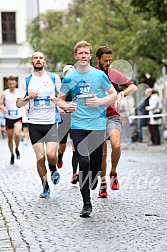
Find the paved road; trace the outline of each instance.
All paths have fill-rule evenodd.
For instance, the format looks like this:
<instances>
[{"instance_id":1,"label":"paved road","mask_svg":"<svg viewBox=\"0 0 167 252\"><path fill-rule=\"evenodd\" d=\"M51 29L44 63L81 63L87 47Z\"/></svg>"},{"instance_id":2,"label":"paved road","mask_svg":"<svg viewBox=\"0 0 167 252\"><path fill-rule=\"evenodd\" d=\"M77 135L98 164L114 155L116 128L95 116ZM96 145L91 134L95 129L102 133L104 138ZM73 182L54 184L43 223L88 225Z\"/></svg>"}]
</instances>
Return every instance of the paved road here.
<instances>
[{"instance_id":1,"label":"paved road","mask_svg":"<svg viewBox=\"0 0 167 252\"><path fill-rule=\"evenodd\" d=\"M106 199L101 199L97 197L98 189L91 192L93 207L92 217L84 219L79 217L79 213L82 207L82 202L78 185L74 186L70 184L71 174L71 146L68 144L64 159L64 167L60 169L61 179L59 184L55 186L49 181L51 188L51 197L48 199L41 199L38 197L41 190L41 185L37 173L35 165L35 157L31 145L25 147L22 142L20 147L21 155L21 160L16 160L15 165L9 165L10 156L7 146L7 140L0 139L0 151L1 155L0 176L0 252L90 252L95 252L99 251L108 252L115 251L137 252L150 251L167 252L167 193L167 149L165 145L157 147L149 147L145 144L123 144L122 156L120 161L118 170L121 184L121 188L118 192L109 190L109 197ZM108 167L110 163L110 158L108 155Z\"/></svg>"}]
</instances>

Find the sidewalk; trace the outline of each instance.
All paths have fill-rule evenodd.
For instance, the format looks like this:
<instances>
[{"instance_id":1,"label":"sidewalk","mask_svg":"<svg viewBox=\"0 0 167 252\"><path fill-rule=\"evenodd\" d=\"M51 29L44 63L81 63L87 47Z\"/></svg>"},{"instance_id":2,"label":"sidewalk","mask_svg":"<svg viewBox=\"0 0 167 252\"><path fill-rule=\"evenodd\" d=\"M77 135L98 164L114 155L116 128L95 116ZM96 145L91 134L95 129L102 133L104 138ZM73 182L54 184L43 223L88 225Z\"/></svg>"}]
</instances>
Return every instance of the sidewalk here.
<instances>
[{"instance_id":1,"label":"sidewalk","mask_svg":"<svg viewBox=\"0 0 167 252\"><path fill-rule=\"evenodd\" d=\"M148 143L134 142L135 143L131 142L127 143L126 142L122 142L122 149L125 150L137 150L141 151L156 152L166 152L167 154L167 141L161 144L162 145L153 146L149 146Z\"/></svg>"},{"instance_id":2,"label":"sidewalk","mask_svg":"<svg viewBox=\"0 0 167 252\"><path fill-rule=\"evenodd\" d=\"M60 183L54 187L49 177L49 182L51 189L51 197L47 199L40 199L39 195L41 192L41 183L37 174L34 153L31 145L25 146L21 143L20 147L21 159L16 161L14 166L9 165L10 157L6 139L0 139L1 166L0 179L0 252L95 252L99 251L108 252L114 251L123 252L167 252L167 215L166 211L167 207L167 171L166 166L167 156L163 149L164 146L149 147L140 143L136 143L127 145L123 143L123 149L119 166L118 171L121 187L119 191L112 191L109 187L109 167L107 172L108 190L109 195L107 199L101 199L97 197L99 185L95 191L91 191L93 210L91 218L80 218L79 213L82 207L82 202L78 185L71 185L70 181L72 173L71 160L72 149L69 142L63 161L64 165L59 171L61 176ZM107 161L108 167L110 166L110 147L108 144L109 149L109 153Z\"/></svg>"}]
</instances>

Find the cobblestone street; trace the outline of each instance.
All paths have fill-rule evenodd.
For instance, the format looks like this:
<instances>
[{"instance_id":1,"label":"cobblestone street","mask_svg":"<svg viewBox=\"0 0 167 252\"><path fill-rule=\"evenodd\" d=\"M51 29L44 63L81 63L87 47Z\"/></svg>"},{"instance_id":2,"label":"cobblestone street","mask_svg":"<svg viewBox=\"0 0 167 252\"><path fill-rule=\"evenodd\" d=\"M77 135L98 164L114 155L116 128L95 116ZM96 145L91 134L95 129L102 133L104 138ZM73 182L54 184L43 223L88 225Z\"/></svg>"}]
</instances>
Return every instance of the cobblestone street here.
<instances>
[{"instance_id":1,"label":"cobblestone street","mask_svg":"<svg viewBox=\"0 0 167 252\"><path fill-rule=\"evenodd\" d=\"M97 198L99 186L95 191L91 191L93 210L92 214L90 218L80 218L79 213L82 207L82 201L78 185L71 185L70 180L72 175L71 158L71 147L69 142L65 154L63 168L59 169L61 179L58 185L53 185L49 176L49 182L51 189L51 196L47 199L39 199L42 188L36 169L35 160L35 155L31 145L25 146L22 141L20 145L21 159L15 161L15 165L10 165L10 154L7 145L7 139L0 139L1 164L0 183L0 252L76 252L94 252L101 251L105 252L118 251L137 252L150 251L163 252L167 251L167 171L166 167L167 159L167 155L166 146L149 147L144 144L137 144L123 145L121 159L119 164L118 171L121 187L119 191L112 191L109 187L109 176L107 176L108 180L108 191L109 195L107 199ZM108 173L109 175L110 156L108 154Z\"/></svg>"}]
</instances>

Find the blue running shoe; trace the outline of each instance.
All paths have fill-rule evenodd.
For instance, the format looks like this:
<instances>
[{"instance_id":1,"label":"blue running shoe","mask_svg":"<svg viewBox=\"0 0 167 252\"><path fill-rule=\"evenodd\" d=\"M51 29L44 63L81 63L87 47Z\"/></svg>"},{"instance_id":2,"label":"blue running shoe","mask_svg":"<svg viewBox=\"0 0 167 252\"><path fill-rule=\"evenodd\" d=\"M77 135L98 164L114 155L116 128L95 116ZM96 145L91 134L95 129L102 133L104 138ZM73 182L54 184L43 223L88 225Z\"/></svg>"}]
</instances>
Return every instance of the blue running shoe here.
<instances>
[{"instance_id":1,"label":"blue running shoe","mask_svg":"<svg viewBox=\"0 0 167 252\"><path fill-rule=\"evenodd\" d=\"M39 197L41 198L45 198L49 197L50 193L50 189L49 188L47 189L45 188L42 193L41 193Z\"/></svg>"},{"instance_id":2,"label":"blue running shoe","mask_svg":"<svg viewBox=\"0 0 167 252\"><path fill-rule=\"evenodd\" d=\"M54 185L55 183L55 185L59 183L60 177L60 173L59 175L58 171L56 171L51 174L51 179L53 183Z\"/></svg>"}]
</instances>

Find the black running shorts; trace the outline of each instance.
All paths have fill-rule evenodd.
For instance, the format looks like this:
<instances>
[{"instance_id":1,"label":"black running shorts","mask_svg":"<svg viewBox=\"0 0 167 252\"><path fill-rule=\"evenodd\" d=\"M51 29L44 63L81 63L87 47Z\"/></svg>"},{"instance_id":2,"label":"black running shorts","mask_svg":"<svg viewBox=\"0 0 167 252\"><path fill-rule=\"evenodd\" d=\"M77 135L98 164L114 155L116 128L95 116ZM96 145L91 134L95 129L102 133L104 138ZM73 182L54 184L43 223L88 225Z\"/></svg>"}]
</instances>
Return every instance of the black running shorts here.
<instances>
[{"instance_id":1,"label":"black running shorts","mask_svg":"<svg viewBox=\"0 0 167 252\"><path fill-rule=\"evenodd\" d=\"M29 132L31 143L33 144L41 142L58 142L58 133L57 124L42 125L40 124L33 124L29 123Z\"/></svg>"}]
</instances>

